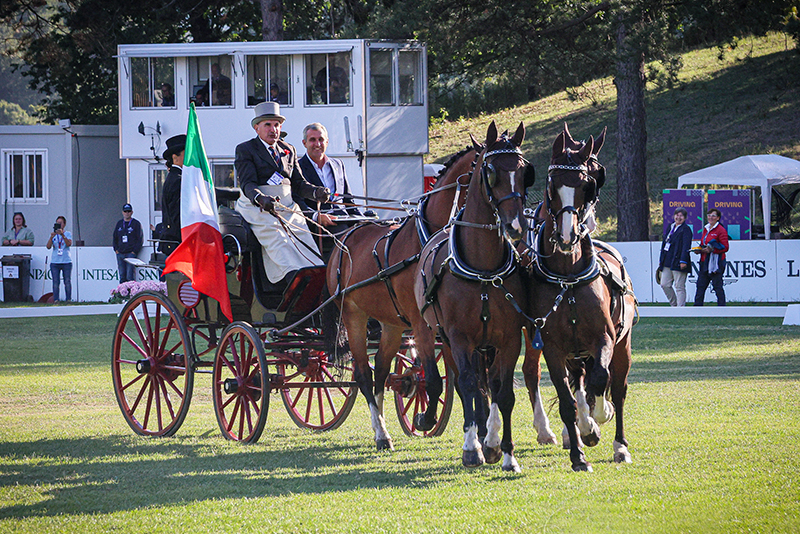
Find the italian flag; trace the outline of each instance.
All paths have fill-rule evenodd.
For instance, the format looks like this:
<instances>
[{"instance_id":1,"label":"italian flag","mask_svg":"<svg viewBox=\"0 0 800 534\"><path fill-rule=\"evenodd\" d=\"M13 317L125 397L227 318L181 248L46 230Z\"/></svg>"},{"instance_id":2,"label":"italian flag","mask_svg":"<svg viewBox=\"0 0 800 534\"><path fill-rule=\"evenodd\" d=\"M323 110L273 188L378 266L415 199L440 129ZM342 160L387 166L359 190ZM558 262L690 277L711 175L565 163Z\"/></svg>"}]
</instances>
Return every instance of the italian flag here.
<instances>
[{"instance_id":1,"label":"italian flag","mask_svg":"<svg viewBox=\"0 0 800 534\"><path fill-rule=\"evenodd\" d=\"M188 277L196 290L216 300L220 305L222 311L229 320L233 320L225 270L222 240L217 220L217 212L214 186L198 123L194 103L190 107L181 188L181 230L182 242L172 254L167 258L164 273L179 271Z\"/></svg>"}]
</instances>

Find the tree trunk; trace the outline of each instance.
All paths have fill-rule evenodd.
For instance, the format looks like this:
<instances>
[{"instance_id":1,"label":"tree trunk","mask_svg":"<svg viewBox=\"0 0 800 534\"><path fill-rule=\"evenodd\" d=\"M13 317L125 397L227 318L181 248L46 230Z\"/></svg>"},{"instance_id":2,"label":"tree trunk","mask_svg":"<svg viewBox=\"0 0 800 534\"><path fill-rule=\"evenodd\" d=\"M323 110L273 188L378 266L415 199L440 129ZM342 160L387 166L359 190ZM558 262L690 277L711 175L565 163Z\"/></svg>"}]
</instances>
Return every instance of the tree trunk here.
<instances>
[{"instance_id":1,"label":"tree trunk","mask_svg":"<svg viewBox=\"0 0 800 534\"><path fill-rule=\"evenodd\" d=\"M617 212L618 216L617 233L617 241L647 241L649 237L649 199L646 172L646 157L647 137L646 126L644 53L631 47L627 41L628 31L624 21L620 21L617 31L616 42L617 59L616 63L617 75L615 81L617 92L617 111L618 133L617 156Z\"/></svg>"},{"instance_id":2,"label":"tree trunk","mask_svg":"<svg viewBox=\"0 0 800 534\"><path fill-rule=\"evenodd\" d=\"M284 11L283 4L283 0L260 0L262 17L262 39L265 41L283 41L283 17Z\"/></svg>"}]
</instances>

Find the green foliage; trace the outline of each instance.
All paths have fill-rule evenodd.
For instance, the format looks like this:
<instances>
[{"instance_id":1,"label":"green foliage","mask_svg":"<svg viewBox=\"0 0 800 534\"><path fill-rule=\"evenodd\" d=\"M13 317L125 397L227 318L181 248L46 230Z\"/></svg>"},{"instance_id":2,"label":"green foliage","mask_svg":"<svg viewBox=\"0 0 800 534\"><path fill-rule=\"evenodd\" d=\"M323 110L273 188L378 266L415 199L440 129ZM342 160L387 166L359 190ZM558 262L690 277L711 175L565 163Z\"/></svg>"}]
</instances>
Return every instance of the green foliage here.
<instances>
[{"instance_id":1,"label":"green foliage","mask_svg":"<svg viewBox=\"0 0 800 534\"><path fill-rule=\"evenodd\" d=\"M0 125L28 125L36 123L36 119L29 114L18 105L14 103L10 103L4 100L0 100Z\"/></svg>"},{"instance_id":2,"label":"green foliage","mask_svg":"<svg viewBox=\"0 0 800 534\"><path fill-rule=\"evenodd\" d=\"M798 7L792 7L791 12L787 16L784 22L784 31L794 39L796 48L800 54L800 19L798 16Z\"/></svg>"}]
</instances>

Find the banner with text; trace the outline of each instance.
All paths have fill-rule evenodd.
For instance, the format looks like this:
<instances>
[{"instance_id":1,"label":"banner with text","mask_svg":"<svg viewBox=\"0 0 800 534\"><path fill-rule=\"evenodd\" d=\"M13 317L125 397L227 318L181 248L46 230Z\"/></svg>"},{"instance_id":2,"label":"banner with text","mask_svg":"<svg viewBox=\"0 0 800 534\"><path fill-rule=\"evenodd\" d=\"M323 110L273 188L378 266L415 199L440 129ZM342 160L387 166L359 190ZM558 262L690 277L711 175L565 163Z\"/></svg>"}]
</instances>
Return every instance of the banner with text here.
<instances>
[{"instance_id":1,"label":"banner with text","mask_svg":"<svg viewBox=\"0 0 800 534\"><path fill-rule=\"evenodd\" d=\"M721 222L726 229L730 239L739 240L751 240L752 231L752 214L751 189L728 189L724 190L708 190L707 210L718 209L722 214Z\"/></svg>"},{"instance_id":2,"label":"banner with text","mask_svg":"<svg viewBox=\"0 0 800 534\"><path fill-rule=\"evenodd\" d=\"M662 238L667 235L671 225L674 221L673 217L675 209L679 207L685 208L688 212L687 223L693 230L693 239L699 240L702 234L702 230L704 223L704 213L703 209L704 195L704 191L700 189L665 189L663 192L663 230Z\"/></svg>"}]
</instances>

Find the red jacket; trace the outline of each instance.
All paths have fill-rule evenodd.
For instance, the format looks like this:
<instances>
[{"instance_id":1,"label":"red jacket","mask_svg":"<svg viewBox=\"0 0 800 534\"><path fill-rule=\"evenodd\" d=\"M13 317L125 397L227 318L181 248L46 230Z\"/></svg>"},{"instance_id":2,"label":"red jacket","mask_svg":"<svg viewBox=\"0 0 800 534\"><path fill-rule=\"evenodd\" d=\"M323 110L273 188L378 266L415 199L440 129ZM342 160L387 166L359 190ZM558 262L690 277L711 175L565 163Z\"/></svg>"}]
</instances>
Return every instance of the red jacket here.
<instances>
[{"instance_id":1,"label":"red jacket","mask_svg":"<svg viewBox=\"0 0 800 534\"><path fill-rule=\"evenodd\" d=\"M725 254L729 249L729 238L726 230L719 222L717 225L710 230L704 227L700 242L701 246L706 246L712 241L716 240L717 243L712 244L713 253L721 255L720 260L720 264L723 264L726 256ZM701 262L706 262L708 258L706 253L701 253Z\"/></svg>"}]
</instances>

